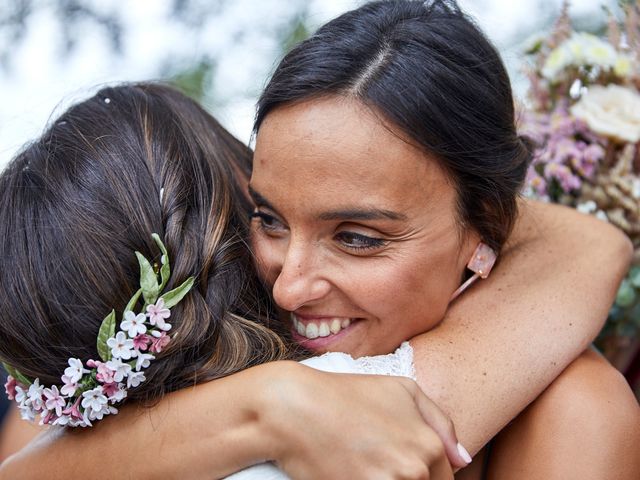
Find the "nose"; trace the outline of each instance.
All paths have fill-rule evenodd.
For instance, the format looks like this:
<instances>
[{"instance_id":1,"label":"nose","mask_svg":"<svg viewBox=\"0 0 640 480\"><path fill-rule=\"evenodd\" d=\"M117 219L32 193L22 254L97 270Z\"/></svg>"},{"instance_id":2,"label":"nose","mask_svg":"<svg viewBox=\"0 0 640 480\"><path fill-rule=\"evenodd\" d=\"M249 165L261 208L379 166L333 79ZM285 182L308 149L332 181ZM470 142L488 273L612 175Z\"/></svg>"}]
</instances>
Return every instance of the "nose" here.
<instances>
[{"instance_id":1,"label":"nose","mask_svg":"<svg viewBox=\"0 0 640 480\"><path fill-rule=\"evenodd\" d=\"M278 275L273 285L273 294L275 302L282 308L289 311L294 311L305 305L319 301L327 295L331 287L330 282L322 275L321 260L313 245L290 241Z\"/></svg>"}]
</instances>

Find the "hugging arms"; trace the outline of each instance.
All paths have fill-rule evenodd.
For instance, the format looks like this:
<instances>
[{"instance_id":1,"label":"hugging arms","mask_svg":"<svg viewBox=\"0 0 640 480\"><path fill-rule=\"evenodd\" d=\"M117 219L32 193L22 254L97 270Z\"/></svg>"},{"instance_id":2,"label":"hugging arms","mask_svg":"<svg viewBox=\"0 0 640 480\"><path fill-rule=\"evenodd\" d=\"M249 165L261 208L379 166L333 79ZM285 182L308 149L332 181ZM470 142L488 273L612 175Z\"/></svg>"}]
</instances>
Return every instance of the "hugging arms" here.
<instances>
[{"instance_id":1,"label":"hugging arms","mask_svg":"<svg viewBox=\"0 0 640 480\"><path fill-rule=\"evenodd\" d=\"M375 2L333 21L286 56L260 100L253 171L250 154L193 104L167 89L145 85L102 90L58 124L18 160L11 174L19 186L38 177L36 157L58 162L61 177L56 188L35 190L34 198L20 188L4 192L48 207L59 204L59 189L91 202L78 202L80 219L93 218L69 238L92 246L98 238L126 240L100 243L102 256L123 271L92 293L72 282L71 304L95 309L90 315L54 316L48 296L34 296L43 324L82 326L83 337L67 342L75 349L95 343L96 320L105 308L119 308L135 274L126 252L144 249L150 231L162 231L181 276L195 275L200 282L175 315L175 344L184 346L160 356L153 380L133 392L122 412L86 432L67 432L34 445L2 467L5 475L66 477L75 475L216 478L257 462L272 460L295 478L368 478L382 472L393 477L443 456L420 428L420 413L439 432L420 393L403 380L322 373L292 362L273 362L229 374L265 361L296 356L272 353L284 347L268 331L240 318L263 319L257 298L230 295L246 282L260 293L250 262L241 263L245 282L229 277L230 244L240 254L249 235L245 215L253 208L250 239L260 275L281 308L294 313L268 317L269 327L299 325L289 334L313 351L340 350L357 355L387 354L403 341L411 338L418 384L453 421L460 441L473 454L529 404L586 348L601 326L631 254L627 240L612 227L566 209L516 200L530 156L516 133L510 87L497 53L458 9L442 2ZM449 305L452 293L465 278L465 265L479 240L500 252L500 261L490 275ZM37 364L23 352L3 352L3 358L25 366L32 376L60 375L55 366ZM596 398L590 376L577 368L566 371L588 398ZM537 410L537 426L565 413L554 404ZM58 225L76 211L61 208L50 231L70 235ZM89 260L65 249L68 263L86 271ZM347 321L318 337L318 325L336 317ZM270 348L254 342L255 355L237 339L271 338ZM129 453L133 444L155 453L151 462ZM449 454L457 439L446 424L442 440ZM54 328L42 329L41 349L49 351ZM453 38L460 44L459 57L442 57ZM152 400L177 388L149 409L141 409L134 401ZM103 178L94 192L76 178ZM593 425L592 411L581 410L579 426ZM251 175L252 206L241 196ZM194 335L193 318L206 328L207 335ZM352 47L359 50L330 57L325 53ZM100 216L82 210L109 204ZM6 292L16 288L14 278L6 275ZM16 262L31 263L15 246ZM15 312L5 309L3 323L11 323ZM611 465L608 451L596 460ZM56 351L58 363L71 355ZM226 195L225 183L239 184ZM521 429L525 438L536 430ZM29 286L30 274L19 279Z\"/></svg>"}]
</instances>

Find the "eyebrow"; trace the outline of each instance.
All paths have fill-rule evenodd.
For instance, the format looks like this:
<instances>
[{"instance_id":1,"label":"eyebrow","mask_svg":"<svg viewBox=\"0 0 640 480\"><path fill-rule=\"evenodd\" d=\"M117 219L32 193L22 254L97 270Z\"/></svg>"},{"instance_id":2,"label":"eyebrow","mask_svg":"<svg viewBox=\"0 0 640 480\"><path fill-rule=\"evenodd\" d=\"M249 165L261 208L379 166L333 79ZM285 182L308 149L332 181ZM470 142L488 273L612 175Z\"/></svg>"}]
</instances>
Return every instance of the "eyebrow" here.
<instances>
[{"instance_id":1,"label":"eyebrow","mask_svg":"<svg viewBox=\"0 0 640 480\"><path fill-rule=\"evenodd\" d=\"M347 209L324 212L319 215L318 219L324 221L341 221L356 220L360 221L375 220L381 220L385 219L398 221L407 220L408 217L405 214L385 209L373 208L347 208ZM266 198L249 185L249 193L256 204L267 207L277 213L277 211Z\"/></svg>"}]
</instances>

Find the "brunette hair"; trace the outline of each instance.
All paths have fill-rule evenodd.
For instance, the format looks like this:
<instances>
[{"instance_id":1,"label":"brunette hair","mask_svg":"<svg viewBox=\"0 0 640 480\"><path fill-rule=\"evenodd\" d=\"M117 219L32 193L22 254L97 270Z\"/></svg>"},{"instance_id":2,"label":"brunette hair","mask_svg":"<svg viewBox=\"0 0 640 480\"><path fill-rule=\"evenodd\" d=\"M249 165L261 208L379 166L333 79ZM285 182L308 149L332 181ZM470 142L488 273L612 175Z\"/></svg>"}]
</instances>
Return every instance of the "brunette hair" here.
<instances>
[{"instance_id":1,"label":"brunette hair","mask_svg":"<svg viewBox=\"0 0 640 480\"><path fill-rule=\"evenodd\" d=\"M453 1L415 1L393 0L368 3L329 22L308 39L300 43L283 58L259 100L255 126L256 132L269 112L281 105L327 95L340 95L355 98L369 106L437 159L454 181L458 196L458 217L463 225L475 229L487 244L499 252L511 231L517 215L517 196L521 188L531 156L530 142L516 133L512 92L508 76L497 51L482 33Z\"/></svg>"},{"instance_id":2,"label":"brunette hair","mask_svg":"<svg viewBox=\"0 0 640 480\"><path fill-rule=\"evenodd\" d=\"M70 108L39 138L18 155L0 176L0 358L30 377L39 377L43 384L59 384L68 358L97 359L96 338L101 321L113 309L120 313L139 286L140 276L134 250L158 261L160 254L150 234L157 232L163 240L171 258L172 274L168 289L176 287L191 275L197 277L193 290L171 311L172 341L145 372L148 381L129 392L128 400L154 400L164 393L232 373L259 363L288 357L288 345L266 325L270 308L267 293L257 278L247 244L249 204L243 185L251 171L251 151L226 131L196 103L170 87L154 84L133 84L101 89L95 96Z\"/></svg>"}]
</instances>

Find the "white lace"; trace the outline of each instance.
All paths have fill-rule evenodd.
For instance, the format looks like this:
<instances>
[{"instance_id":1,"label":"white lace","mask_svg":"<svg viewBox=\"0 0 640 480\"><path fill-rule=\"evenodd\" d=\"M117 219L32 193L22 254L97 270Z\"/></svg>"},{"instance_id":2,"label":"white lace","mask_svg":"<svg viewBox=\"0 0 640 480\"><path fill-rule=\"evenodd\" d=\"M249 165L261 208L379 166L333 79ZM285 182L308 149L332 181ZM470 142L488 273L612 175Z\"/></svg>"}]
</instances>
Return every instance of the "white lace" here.
<instances>
[{"instance_id":1,"label":"white lace","mask_svg":"<svg viewBox=\"0 0 640 480\"><path fill-rule=\"evenodd\" d=\"M413 350L409 342L403 342L401 346L392 354L375 356L361 357L355 360L358 369L357 373L408 377L416 381L415 370L413 360Z\"/></svg>"}]
</instances>

